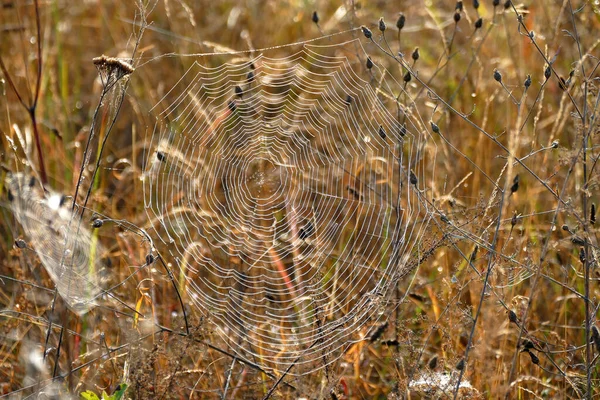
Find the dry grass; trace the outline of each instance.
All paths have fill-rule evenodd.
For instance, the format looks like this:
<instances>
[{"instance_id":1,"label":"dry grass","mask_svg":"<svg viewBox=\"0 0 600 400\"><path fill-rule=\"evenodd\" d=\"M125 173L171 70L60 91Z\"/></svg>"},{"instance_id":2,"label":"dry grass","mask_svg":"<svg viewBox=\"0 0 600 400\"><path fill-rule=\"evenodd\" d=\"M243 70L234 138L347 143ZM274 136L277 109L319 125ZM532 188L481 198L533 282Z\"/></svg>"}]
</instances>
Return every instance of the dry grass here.
<instances>
[{"instance_id":1,"label":"dry grass","mask_svg":"<svg viewBox=\"0 0 600 400\"><path fill-rule=\"evenodd\" d=\"M4 69L0 85L0 187L2 191L0 238L0 395L19 398L41 393L76 396L84 390L112 392L125 381L131 398L445 398L598 398L600 339L596 325L598 289L598 235L591 209L598 203L598 85L600 9L593 1L527 0L522 3L482 1L478 11L466 0L458 24L453 1L384 2L216 1L161 0L145 13L149 24L138 43L142 18L135 2L3 1L0 11L0 55ZM212 68L232 59L224 56L185 57L181 54L256 49L304 41L364 25L372 31L372 41L356 29L343 37L358 38L375 64L388 71L385 77L365 70L362 54L351 54L352 63L378 91L393 116L398 110L386 87L406 106L411 131L422 138L423 163L415 163L423 217L431 217L427 233L418 239L407 263L415 277L401 303L391 294L383 311L389 320L367 320L353 336L365 339L314 361L317 371L300 376L273 369L258 360L234 355L231 342L218 333L213 315L193 304L181 273L144 207L143 175L147 156L157 150L148 139L156 123L151 110L196 60ZM107 268L102 280L114 298L106 297L84 317L72 313L54 291L54 284L13 215L4 185L6 174L20 171L33 174L50 189L73 196L93 123L94 128L83 182L75 200L86 224L99 217L107 222L91 233ZM273 270L284 275L292 260L272 258ZM297 45L268 51L269 57L284 57L301 47ZM127 62L135 48L132 73L113 58L92 60L104 54ZM402 62L384 53L388 46L405 54ZM377 22L382 15L388 25L382 42ZM400 35L395 25L399 11L407 18ZM328 37L317 43L333 47L339 37ZM375 166L358 165L365 177ZM138 228L146 230L157 247L153 247ZM185 305L188 331L177 293ZM411 55L418 46L420 58L414 63ZM236 261L222 257L221 261L237 267ZM349 196L365 196L351 187ZM310 18L318 10L318 27ZM474 28L480 15L483 27Z\"/></svg>"}]
</instances>

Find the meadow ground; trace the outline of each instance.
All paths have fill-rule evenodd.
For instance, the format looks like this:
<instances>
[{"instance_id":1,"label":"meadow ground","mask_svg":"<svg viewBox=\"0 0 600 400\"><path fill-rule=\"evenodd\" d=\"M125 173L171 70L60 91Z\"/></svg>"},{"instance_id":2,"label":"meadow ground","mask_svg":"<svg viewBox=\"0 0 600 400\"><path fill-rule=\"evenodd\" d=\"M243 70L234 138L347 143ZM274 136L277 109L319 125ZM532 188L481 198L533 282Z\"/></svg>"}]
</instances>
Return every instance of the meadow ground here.
<instances>
[{"instance_id":1,"label":"meadow ground","mask_svg":"<svg viewBox=\"0 0 600 400\"><path fill-rule=\"evenodd\" d=\"M84 391L116 393L126 384L125 398L600 398L598 307L598 147L600 6L593 0L456 1L195 1L189 0L125 1L2 0L0 11L0 334L0 398L77 397ZM81 220L76 236L63 228ZM61 269L66 260L81 269Z\"/></svg>"}]
</instances>

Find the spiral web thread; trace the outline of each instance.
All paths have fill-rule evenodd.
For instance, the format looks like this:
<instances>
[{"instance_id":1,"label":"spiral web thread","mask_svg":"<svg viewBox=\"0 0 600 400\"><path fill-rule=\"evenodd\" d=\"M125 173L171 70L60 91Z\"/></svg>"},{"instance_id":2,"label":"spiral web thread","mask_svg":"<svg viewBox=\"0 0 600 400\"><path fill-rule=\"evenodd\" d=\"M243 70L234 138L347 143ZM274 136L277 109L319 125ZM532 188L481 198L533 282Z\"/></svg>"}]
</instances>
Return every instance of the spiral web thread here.
<instances>
[{"instance_id":1,"label":"spiral web thread","mask_svg":"<svg viewBox=\"0 0 600 400\"><path fill-rule=\"evenodd\" d=\"M171 260L177 264L180 282L186 289L190 302L213 320L218 331L238 354L256 361L266 368L282 371L293 365L292 376L307 373L335 360L351 343L363 339L390 301L396 301L396 286L403 297L416 263L408 260L418 258L419 244L431 216L413 180L425 181L426 154L422 150L427 137L422 122L394 99L402 91L401 85L387 86L384 69L365 67L366 53L357 39L343 44L305 45L299 51L283 58L268 58L264 53L252 59L222 55L198 59L154 109L158 121L147 137L149 151L143 177L147 213Z\"/></svg>"}]
</instances>

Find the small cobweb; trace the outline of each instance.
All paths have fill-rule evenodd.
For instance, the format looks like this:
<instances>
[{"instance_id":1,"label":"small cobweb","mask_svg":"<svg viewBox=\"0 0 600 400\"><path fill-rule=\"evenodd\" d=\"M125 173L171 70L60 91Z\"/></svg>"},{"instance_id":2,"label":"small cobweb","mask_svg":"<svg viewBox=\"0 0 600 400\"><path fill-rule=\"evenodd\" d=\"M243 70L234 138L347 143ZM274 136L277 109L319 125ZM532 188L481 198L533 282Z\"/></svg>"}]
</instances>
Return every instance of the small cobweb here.
<instances>
[{"instance_id":1,"label":"small cobweb","mask_svg":"<svg viewBox=\"0 0 600 400\"><path fill-rule=\"evenodd\" d=\"M282 58L271 58L268 50L253 58L240 53L207 55L198 58L153 110L158 122L147 134L147 158L144 176L145 205L152 226L178 271L180 284L185 287L189 301L212 321L220 334L240 356L248 357L266 368L298 375L313 371L339 358L349 345L364 338L369 327L384 317L385 307L405 294L416 266L421 239L431 217L420 183L426 182L425 167L433 154L422 151L428 136L419 117L411 114L401 85L391 79L386 70L378 66L366 67L367 55L358 39L340 44L306 45Z\"/></svg>"},{"instance_id":2,"label":"small cobweb","mask_svg":"<svg viewBox=\"0 0 600 400\"><path fill-rule=\"evenodd\" d=\"M16 219L23 228L24 232L63 299L71 310L79 315L87 313L95 304L96 299L102 294L103 290L101 285L106 271L101 258L104 251L97 239L93 237L87 227L82 225L80 221L65 203L65 197L56 193L45 194L34 178L22 173L17 173L7 176L6 183L9 193L9 205Z\"/></svg>"}]
</instances>

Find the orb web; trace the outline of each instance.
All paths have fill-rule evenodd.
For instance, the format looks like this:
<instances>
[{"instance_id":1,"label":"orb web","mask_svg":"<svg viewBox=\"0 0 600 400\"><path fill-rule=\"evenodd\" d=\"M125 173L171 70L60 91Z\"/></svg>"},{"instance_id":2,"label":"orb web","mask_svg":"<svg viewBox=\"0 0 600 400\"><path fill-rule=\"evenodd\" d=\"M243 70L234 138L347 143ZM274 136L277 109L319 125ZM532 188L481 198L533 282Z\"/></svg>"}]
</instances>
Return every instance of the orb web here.
<instances>
[{"instance_id":1,"label":"orb web","mask_svg":"<svg viewBox=\"0 0 600 400\"><path fill-rule=\"evenodd\" d=\"M381 317L387 303L397 300L397 286L405 293L416 264L413 259L430 216L413 177L424 181L426 156L422 149L427 137L418 118L397 110L406 108L397 101L402 85L388 85L384 68L365 68L366 54L357 40L341 44L308 47L282 58L269 57L264 53L252 58L223 54L198 58L153 110L158 122L148 133L144 181L145 203L150 221L178 269L180 283L186 288L189 301L212 319L218 331L235 351L267 368L297 374L308 373L338 358L350 344L365 337L367 329Z\"/></svg>"}]
</instances>

